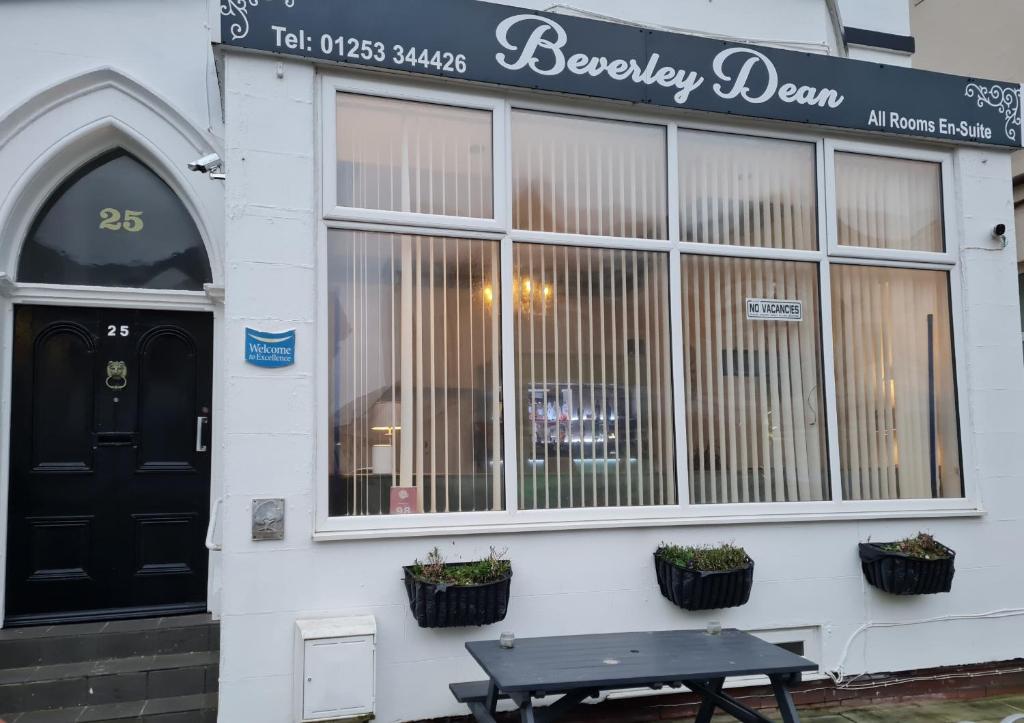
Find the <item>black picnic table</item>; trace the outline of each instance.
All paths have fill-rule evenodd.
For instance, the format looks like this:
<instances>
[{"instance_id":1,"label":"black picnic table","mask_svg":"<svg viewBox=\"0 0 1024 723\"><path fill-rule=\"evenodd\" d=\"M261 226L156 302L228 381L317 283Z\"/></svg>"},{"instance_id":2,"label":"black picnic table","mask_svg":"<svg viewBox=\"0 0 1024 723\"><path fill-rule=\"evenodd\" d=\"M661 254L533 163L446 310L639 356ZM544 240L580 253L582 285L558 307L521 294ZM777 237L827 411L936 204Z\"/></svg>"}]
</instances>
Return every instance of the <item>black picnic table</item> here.
<instances>
[{"instance_id":1,"label":"black picnic table","mask_svg":"<svg viewBox=\"0 0 1024 723\"><path fill-rule=\"evenodd\" d=\"M467 642L465 647L489 677L486 681L450 684L456 699L467 704L478 722L493 723L498 699L511 699L517 706L523 723L544 723L556 719L600 692L619 689L677 687L684 686L703 698L695 723L708 723L717 708L746 723L770 723L770 719L744 705L722 690L727 676L768 675L784 723L798 723L799 718L788 688L800 681L802 672L816 670L818 665L798 655L739 630L725 628L718 635L699 630L681 630L544 637L516 639L512 648L502 648L497 640ZM562 696L551 705L534 709L533 698Z\"/></svg>"}]
</instances>

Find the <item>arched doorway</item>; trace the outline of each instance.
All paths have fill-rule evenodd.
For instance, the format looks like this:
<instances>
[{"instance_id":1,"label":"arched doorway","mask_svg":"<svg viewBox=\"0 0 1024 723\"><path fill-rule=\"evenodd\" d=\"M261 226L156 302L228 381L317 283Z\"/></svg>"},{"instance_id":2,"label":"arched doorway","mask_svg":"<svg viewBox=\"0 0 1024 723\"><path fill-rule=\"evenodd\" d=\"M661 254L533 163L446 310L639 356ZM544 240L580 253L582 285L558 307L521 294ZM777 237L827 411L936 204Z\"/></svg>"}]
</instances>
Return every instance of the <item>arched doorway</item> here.
<instances>
[{"instance_id":1,"label":"arched doorway","mask_svg":"<svg viewBox=\"0 0 1024 723\"><path fill-rule=\"evenodd\" d=\"M5 616L6 625L133 617L206 610L208 557L203 543L209 516L210 476L209 429L212 388L213 319L209 313L118 307L17 304L14 309ZM39 211L22 246L16 276L18 283L129 289L201 291L212 275L202 237L183 203L166 183L140 160L124 150L113 150L90 161L59 186Z\"/></svg>"}]
</instances>

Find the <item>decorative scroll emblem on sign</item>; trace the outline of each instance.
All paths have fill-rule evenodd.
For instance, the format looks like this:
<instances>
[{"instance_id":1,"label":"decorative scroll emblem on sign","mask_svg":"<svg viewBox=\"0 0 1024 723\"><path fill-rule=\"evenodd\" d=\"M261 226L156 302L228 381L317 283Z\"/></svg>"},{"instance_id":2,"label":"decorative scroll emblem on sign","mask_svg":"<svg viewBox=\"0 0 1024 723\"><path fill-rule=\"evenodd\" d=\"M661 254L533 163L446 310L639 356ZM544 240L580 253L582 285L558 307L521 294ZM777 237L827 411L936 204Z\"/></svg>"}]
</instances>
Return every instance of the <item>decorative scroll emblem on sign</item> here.
<instances>
[{"instance_id":1,"label":"decorative scroll emblem on sign","mask_svg":"<svg viewBox=\"0 0 1024 723\"><path fill-rule=\"evenodd\" d=\"M802 321L802 302L798 300L784 300L747 298L746 303L746 319L753 320L798 321Z\"/></svg>"},{"instance_id":2,"label":"decorative scroll emblem on sign","mask_svg":"<svg viewBox=\"0 0 1024 723\"><path fill-rule=\"evenodd\" d=\"M295 364L295 346L296 334L295 330L280 332L264 332L253 329L247 327L245 338L246 361L253 365L270 368L281 367Z\"/></svg>"},{"instance_id":3,"label":"decorative scroll emblem on sign","mask_svg":"<svg viewBox=\"0 0 1024 723\"><path fill-rule=\"evenodd\" d=\"M106 369L107 376L106 381L106 385L111 389L116 391L124 389L127 384L127 364L123 361L108 361Z\"/></svg>"},{"instance_id":4,"label":"decorative scroll emblem on sign","mask_svg":"<svg viewBox=\"0 0 1024 723\"><path fill-rule=\"evenodd\" d=\"M233 41L247 37L250 28L248 16L249 6L257 7L261 0L221 0L220 11L222 16L236 17L237 21L232 23L230 29ZM289 8L295 7L295 0L284 0L284 5Z\"/></svg>"},{"instance_id":5,"label":"decorative scroll emblem on sign","mask_svg":"<svg viewBox=\"0 0 1024 723\"><path fill-rule=\"evenodd\" d=\"M981 108L987 105L992 107L1004 115L1005 123L1004 131L1009 139L1018 140L1017 130L1021 128L1021 90L999 84L989 84L983 85L976 82L968 82L965 91L965 96L969 98L976 98L977 107Z\"/></svg>"}]
</instances>

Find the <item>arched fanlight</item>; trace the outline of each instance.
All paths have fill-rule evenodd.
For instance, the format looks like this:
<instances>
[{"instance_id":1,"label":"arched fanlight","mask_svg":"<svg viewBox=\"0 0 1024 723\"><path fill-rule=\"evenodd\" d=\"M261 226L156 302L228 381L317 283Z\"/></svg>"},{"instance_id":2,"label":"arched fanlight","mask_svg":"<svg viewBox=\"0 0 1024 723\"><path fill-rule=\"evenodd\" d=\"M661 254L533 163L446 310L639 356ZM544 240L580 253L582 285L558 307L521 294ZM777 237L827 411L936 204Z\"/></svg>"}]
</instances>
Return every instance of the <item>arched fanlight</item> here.
<instances>
[{"instance_id":1,"label":"arched fanlight","mask_svg":"<svg viewBox=\"0 0 1024 723\"><path fill-rule=\"evenodd\" d=\"M55 191L36 218L22 249L18 269L18 281L53 284L160 289L203 290L203 284L211 281L210 263L204 244L192 217L174 191L155 173L133 156L122 150L116 150L98 157L75 173Z\"/></svg>"}]
</instances>

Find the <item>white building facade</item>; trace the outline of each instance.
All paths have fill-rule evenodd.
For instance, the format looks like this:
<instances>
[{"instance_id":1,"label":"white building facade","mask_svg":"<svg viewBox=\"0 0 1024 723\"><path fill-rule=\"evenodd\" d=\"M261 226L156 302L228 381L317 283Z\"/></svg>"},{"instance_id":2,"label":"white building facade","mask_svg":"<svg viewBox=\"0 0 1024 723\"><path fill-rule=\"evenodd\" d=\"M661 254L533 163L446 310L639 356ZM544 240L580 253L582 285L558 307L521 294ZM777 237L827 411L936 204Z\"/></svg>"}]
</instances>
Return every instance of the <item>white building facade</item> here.
<instances>
[{"instance_id":1,"label":"white building facade","mask_svg":"<svg viewBox=\"0 0 1024 723\"><path fill-rule=\"evenodd\" d=\"M186 2L4 3L6 73L0 81L0 403L5 444L0 464L5 626L208 609L221 621L220 721L301 721L304 655L295 621L373 616L370 670L337 670L336 682L372 680L376 718L393 722L463 714L447 684L481 677L463 644L510 630L519 636L703 627L711 619L782 642L798 641L824 672L898 671L1019 658L1024 594L1017 553L1024 507L1018 430L1024 422L1015 250L992 235L998 223L1014 238L1009 152L1020 143L1020 86L1000 105L957 96L909 95L908 105L938 103L947 119L980 117L948 132L926 111L871 128L825 117L877 92L882 116L885 73L912 72L897 40L909 34L908 8L892 2L611 3L487 5L479 24L471 1L431 4L437 23L463 18L446 35L400 15L414 4L363 5L190 0ZM88 500L50 509L26 491L26 468L56 487L70 474L98 474L117 444L150 453L134 470L178 491L131 510L135 562L162 583L121 594L81 589L66 550L111 554L88 537L107 523ZM411 617L401 569L437 546L452 561L504 550L515 571L507 617L498 626L425 630ZM660 596L650 557L660 542L741 544L757 563L749 604L689 614ZM951 593L898 599L867 585L856 543L906 537L924 529L958 552ZM624 42L573 60L580 34L664 42L665 76ZM133 248L136 218L185 224L162 256ZM169 423L126 432L117 408L130 392L137 358L144 391L125 400ZM117 165L98 192L86 186L127 157L161 180L137 203L171 204L159 214L115 199L143 192L145 172ZM120 370L104 337L135 339L135 324L152 339ZM46 353L50 319L100 336ZM76 609L46 604L45 553ZM247 359L254 343L292 338L291 359ZM697 59L706 41L718 44L701 68L668 63L675 38ZM76 396L75 360L97 368L96 396ZM830 88L785 76L788 63L822 69ZM216 153L224 180L188 170L188 163ZM407 37L455 37L471 48L414 45ZM481 72L475 48L506 58L500 70ZM183 387L151 385L182 368L196 370ZM79 217L91 225L77 246L60 241ZM74 424L76 409L95 424L84 443ZM775 99L758 102L777 57ZM57 399L26 391L59 377ZM874 91L851 81L870 69L882 78ZM346 13L376 18L356 36ZM652 94L634 103L603 88ZM66 411L48 418L41 405L63 400ZM562 75L548 64L564 44ZM654 91L668 86L675 105L662 103Z\"/></svg>"}]
</instances>

